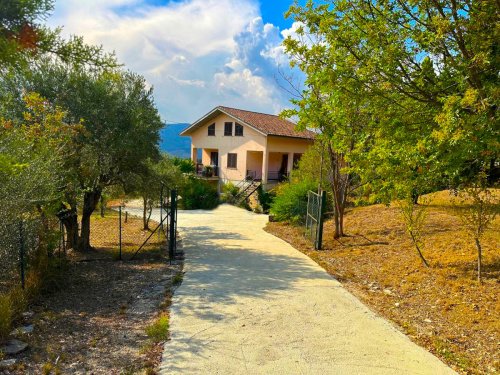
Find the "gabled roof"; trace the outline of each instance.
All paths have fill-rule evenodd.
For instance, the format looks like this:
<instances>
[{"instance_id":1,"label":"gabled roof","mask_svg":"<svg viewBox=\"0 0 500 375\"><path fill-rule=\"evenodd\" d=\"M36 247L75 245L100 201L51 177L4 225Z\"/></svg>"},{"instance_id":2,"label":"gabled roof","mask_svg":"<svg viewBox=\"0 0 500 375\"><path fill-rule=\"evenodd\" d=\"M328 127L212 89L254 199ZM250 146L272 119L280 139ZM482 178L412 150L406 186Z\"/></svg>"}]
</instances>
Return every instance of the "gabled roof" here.
<instances>
[{"instance_id":1,"label":"gabled roof","mask_svg":"<svg viewBox=\"0 0 500 375\"><path fill-rule=\"evenodd\" d=\"M183 136L187 136L192 132L207 122L213 119L221 114L225 114L246 125L266 136L270 135L308 139L313 140L316 134L308 130L302 131L296 131L295 128L296 124L290 121L282 119L279 116L255 112L221 106L215 108L210 112L192 124L179 135Z\"/></svg>"}]
</instances>

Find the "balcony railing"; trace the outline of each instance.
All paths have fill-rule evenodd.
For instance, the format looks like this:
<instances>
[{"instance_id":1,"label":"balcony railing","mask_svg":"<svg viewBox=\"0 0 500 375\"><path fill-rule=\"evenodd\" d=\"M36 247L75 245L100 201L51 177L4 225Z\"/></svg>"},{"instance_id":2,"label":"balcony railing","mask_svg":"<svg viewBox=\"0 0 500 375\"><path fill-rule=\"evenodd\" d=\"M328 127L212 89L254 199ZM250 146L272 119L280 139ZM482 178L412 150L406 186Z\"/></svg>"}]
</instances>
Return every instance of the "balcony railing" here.
<instances>
[{"instance_id":1,"label":"balcony railing","mask_svg":"<svg viewBox=\"0 0 500 375\"><path fill-rule=\"evenodd\" d=\"M288 180L289 176L289 172L275 171L269 171L268 174L268 181L277 181L282 182Z\"/></svg>"}]
</instances>

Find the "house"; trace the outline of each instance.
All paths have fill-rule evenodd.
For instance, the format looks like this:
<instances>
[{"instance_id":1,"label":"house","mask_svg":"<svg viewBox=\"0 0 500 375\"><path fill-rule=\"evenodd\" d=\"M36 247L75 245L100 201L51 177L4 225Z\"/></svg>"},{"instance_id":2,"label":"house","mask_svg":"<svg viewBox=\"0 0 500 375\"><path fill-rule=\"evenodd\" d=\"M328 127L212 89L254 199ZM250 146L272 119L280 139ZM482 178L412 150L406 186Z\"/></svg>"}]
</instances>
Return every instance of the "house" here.
<instances>
[{"instance_id":1,"label":"house","mask_svg":"<svg viewBox=\"0 0 500 375\"><path fill-rule=\"evenodd\" d=\"M295 131L295 123L282 119L277 116L220 106L215 108L184 130L180 136L191 136L191 153L193 162L197 165L197 171L213 179L236 182L246 179L252 179L260 181L264 184L285 179L303 154L313 143L315 134L310 131Z\"/></svg>"}]
</instances>

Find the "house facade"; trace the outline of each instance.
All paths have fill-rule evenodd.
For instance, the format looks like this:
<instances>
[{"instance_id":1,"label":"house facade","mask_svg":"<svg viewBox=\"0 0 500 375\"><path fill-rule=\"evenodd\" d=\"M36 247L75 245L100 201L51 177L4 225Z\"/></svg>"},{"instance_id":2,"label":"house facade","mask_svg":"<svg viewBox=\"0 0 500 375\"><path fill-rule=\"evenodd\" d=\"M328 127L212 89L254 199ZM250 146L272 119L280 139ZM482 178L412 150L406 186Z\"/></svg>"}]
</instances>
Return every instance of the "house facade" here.
<instances>
[{"instance_id":1,"label":"house facade","mask_svg":"<svg viewBox=\"0 0 500 375\"><path fill-rule=\"evenodd\" d=\"M295 124L291 122L272 115L219 106L214 109L188 127L180 136L191 136L191 153L193 162L197 165L197 171L213 179L236 182L249 178L259 181L265 184L286 179L302 155L314 143L314 133L308 130L299 132L295 130Z\"/></svg>"}]
</instances>

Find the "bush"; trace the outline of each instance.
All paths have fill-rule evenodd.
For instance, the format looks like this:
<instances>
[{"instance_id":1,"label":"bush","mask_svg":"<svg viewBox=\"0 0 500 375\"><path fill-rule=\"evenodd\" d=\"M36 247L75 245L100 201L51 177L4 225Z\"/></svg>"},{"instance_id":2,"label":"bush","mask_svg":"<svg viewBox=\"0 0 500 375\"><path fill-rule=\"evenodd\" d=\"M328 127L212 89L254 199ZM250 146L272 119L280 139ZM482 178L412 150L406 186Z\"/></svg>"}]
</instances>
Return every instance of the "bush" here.
<instances>
[{"instance_id":1,"label":"bush","mask_svg":"<svg viewBox=\"0 0 500 375\"><path fill-rule=\"evenodd\" d=\"M240 193L240 189L235 185L231 182L228 182L222 186L222 193L221 200L224 202L231 203L235 203L238 195Z\"/></svg>"},{"instance_id":2,"label":"bush","mask_svg":"<svg viewBox=\"0 0 500 375\"><path fill-rule=\"evenodd\" d=\"M304 222L307 208L307 192L310 190L316 191L317 186L312 180L303 180L292 183L285 183L277 187L277 195L271 205L270 212L277 221L288 221L294 224L300 224Z\"/></svg>"},{"instance_id":3,"label":"bush","mask_svg":"<svg viewBox=\"0 0 500 375\"><path fill-rule=\"evenodd\" d=\"M188 177L180 190L180 194L181 198L179 202L181 209L211 209L216 208L219 202L217 188L207 181L192 177Z\"/></svg>"},{"instance_id":4,"label":"bush","mask_svg":"<svg viewBox=\"0 0 500 375\"><path fill-rule=\"evenodd\" d=\"M192 160L190 159L183 158L177 157L173 157L172 160L173 165L177 166L182 173L194 173L195 171L195 166Z\"/></svg>"},{"instance_id":5,"label":"bush","mask_svg":"<svg viewBox=\"0 0 500 375\"><path fill-rule=\"evenodd\" d=\"M274 200L277 194L273 191L265 191L261 184L257 190L259 202L261 206L264 213L268 213Z\"/></svg>"}]
</instances>

